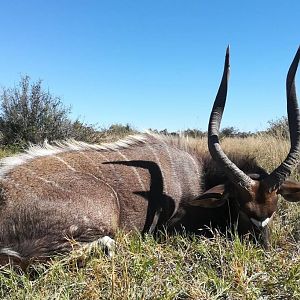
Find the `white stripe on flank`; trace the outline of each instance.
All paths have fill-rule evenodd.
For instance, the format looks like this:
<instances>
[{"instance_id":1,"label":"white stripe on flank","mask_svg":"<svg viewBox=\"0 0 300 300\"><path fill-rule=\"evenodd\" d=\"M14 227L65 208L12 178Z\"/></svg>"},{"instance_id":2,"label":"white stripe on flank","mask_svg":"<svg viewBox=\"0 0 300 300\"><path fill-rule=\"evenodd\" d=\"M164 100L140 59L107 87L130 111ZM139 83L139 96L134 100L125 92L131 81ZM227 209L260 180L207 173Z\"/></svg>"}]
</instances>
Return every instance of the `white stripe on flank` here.
<instances>
[{"instance_id":1,"label":"white stripe on flank","mask_svg":"<svg viewBox=\"0 0 300 300\"><path fill-rule=\"evenodd\" d=\"M201 191L202 187L203 183L202 185L201 178L199 168L199 164L196 163L195 157L193 157L190 153L186 152L188 156L192 162L193 166L195 167L196 177L197 178L192 178L190 175L189 178L190 180L188 181L190 188L190 192L194 192L195 194L199 194L203 191ZM192 184L191 181L191 180L193 180ZM195 184L196 181L196 186Z\"/></svg>"},{"instance_id":2,"label":"white stripe on flank","mask_svg":"<svg viewBox=\"0 0 300 300\"><path fill-rule=\"evenodd\" d=\"M103 179L99 178L91 173L83 172L79 172L74 169L74 172L79 173L81 173L90 176L96 180L97 181L99 181L105 184L112 192L115 197L117 206L120 212L120 201L117 193L113 187L105 181ZM36 177L41 180L42 180L47 183L53 185L57 188L65 192L70 192L70 193L74 192L73 190L65 189L61 187L56 183L54 181L50 181L43 178L39 176L33 171L27 168L23 167L22 168L33 173L35 177ZM89 197L83 196L84 199L88 199L89 201Z\"/></svg>"},{"instance_id":3,"label":"white stripe on flank","mask_svg":"<svg viewBox=\"0 0 300 300\"><path fill-rule=\"evenodd\" d=\"M197 176L199 179L200 181L200 177L199 164L196 163L198 162L196 162L194 157L189 153L187 151L187 153L189 157L192 161L192 162L195 167L196 172Z\"/></svg>"},{"instance_id":4,"label":"white stripe on flank","mask_svg":"<svg viewBox=\"0 0 300 300\"><path fill-rule=\"evenodd\" d=\"M98 181L102 182L103 183L110 188L116 199L118 209L120 209L120 203L117 192L116 192L112 186L102 179L97 177L91 173L83 172L78 171L71 166L67 163L61 158L56 156L53 157L64 163L68 168L74 172L79 173L81 173L92 177ZM74 192L71 190L65 189L59 186L56 182L48 180L38 175L37 173L30 169L23 166L21 168L31 173L37 178L41 180L46 183L50 184L61 190L65 191L66 192ZM90 158L86 155L85 156L86 158ZM101 170L98 171L102 172Z\"/></svg>"},{"instance_id":5,"label":"white stripe on flank","mask_svg":"<svg viewBox=\"0 0 300 300\"><path fill-rule=\"evenodd\" d=\"M161 163L159 157L156 152L154 147L153 146L153 145L148 144L147 146L153 154L157 162L157 164L161 172L163 179L163 189L164 193L168 194L168 187L166 179L165 181L165 176L163 168L161 167Z\"/></svg>"},{"instance_id":6,"label":"white stripe on flank","mask_svg":"<svg viewBox=\"0 0 300 300\"><path fill-rule=\"evenodd\" d=\"M27 171L28 172L29 172L36 178L44 182L45 183L46 183L55 187L65 192L72 192L71 190L63 188L60 186L54 181L46 179L40 176L34 171L30 169L23 166L21 166L22 169Z\"/></svg>"},{"instance_id":7,"label":"white stripe on flank","mask_svg":"<svg viewBox=\"0 0 300 300\"><path fill-rule=\"evenodd\" d=\"M102 175L104 175L103 172L99 166L99 165L96 164L93 159L90 158L87 154L82 151L79 152L81 156L82 156L87 160L88 160L91 165L96 168L97 172L98 172ZM96 153L99 154L100 154L101 158L102 156L105 161L109 161L108 160L104 155L99 152Z\"/></svg>"},{"instance_id":8,"label":"white stripe on flank","mask_svg":"<svg viewBox=\"0 0 300 300\"><path fill-rule=\"evenodd\" d=\"M178 176L176 170L174 166L174 163L173 158L170 152L168 144L162 140L163 145L164 144L166 152L167 152L168 156L169 156L172 173L172 175L171 182L175 183L172 185L175 187L177 187L178 199L176 200L180 200L182 197L182 189L180 185L178 180ZM180 201L175 201L176 208L178 208L179 202ZM176 211L175 209L174 212Z\"/></svg>"},{"instance_id":9,"label":"white stripe on flank","mask_svg":"<svg viewBox=\"0 0 300 300\"><path fill-rule=\"evenodd\" d=\"M174 196L175 202L174 200L175 207L173 213L170 218L171 219L176 213L178 209L180 201L181 201L182 197L182 189L178 179L177 173L174 166L173 158L170 153L168 144L165 141L161 140L161 141L164 145L168 155L170 159L171 168L172 172L172 178L170 178L172 185L172 186L174 189L173 195L171 195L172 199Z\"/></svg>"},{"instance_id":10,"label":"white stripe on flank","mask_svg":"<svg viewBox=\"0 0 300 300\"><path fill-rule=\"evenodd\" d=\"M90 173L86 173L91 176L92 176L96 179L100 181L109 187L112 191L115 196L117 203L118 208L120 211L120 201L117 193L115 189L108 183L102 179ZM80 154L84 157L96 168L97 168L97 172L98 172L102 175L104 175L102 170L101 170L97 164L96 165L93 159L92 159L87 155L84 152L80 151ZM101 156L106 162L110 161L105 157L105 155L99 152L96 153ZM120 180L118 176L116 176L117 179L120 183Z\"/></svg>"},{"instance_id":11,"label":"white stripe on flank","mask_svg":"<svg viewBox=\"0 0 300 300\"><path fill-rule=\"evenodd\" d=\"M76 169L75 169L60 157L56 156L53 156L53 157L61 162L67 166L67 168L71 170L72 171L77 172Z\"/></svg>"},{"instance_id":12,"label":"white stripe on flank","mask_svg":"<svg viewBox=\"0 0 300 300\"><path fill-rule=\"evenodd\" d=\"M103 183L108 187L110 188L116 199L117 204L119 211L120 209L120 201L117 193L113 187L108 183L102 179L97 177L98 176L92 175L94 174L84 172L83 174L84 174L88 175L92 177L98 181L102 182Z\"/></svg>"},{"instance_id":13,"label":"white stripe on flank","mask_svg":"<svg viewBox=\"0 0 300 300\"><path fill-rule=\"evenodd\" d=\"M96 153L103 158L106 162L109 162L109 160L103 153L99 152Z\"/></svg>"},{"instance_id":14,"label":"white stripe on flank","mask_svg":"<svg viewBox=\"0 0 300 300\"><path fill-rule=\"evenodd\" d=\"M103 172L99 169L99 167L92 158L88 156L85 152L81 151L79 151L80 155L82 156L92 164L93 166L97 168L98 171L98 168L101 173ZM102 156L107 162L107 160L105 156L101 154L101 158ZM100 152L97 152L97 154L100 154Z\"/></svg>"},{"instance_id":15,"label":"white stripe on flank","mask_svg":"<svg viewBox=\"0 0 300 300\"><path fill-rule=\"evenodd\" d=\"M146 189L142 180L141 179L140 175L137 170L136 167L132 166L132 169L136 176L140 184L143 191L147 190ZM127 161L129 161L129 160L124 154L119 151L117 151L117 152L121 157Z\"/></svg>"}]
</instances>

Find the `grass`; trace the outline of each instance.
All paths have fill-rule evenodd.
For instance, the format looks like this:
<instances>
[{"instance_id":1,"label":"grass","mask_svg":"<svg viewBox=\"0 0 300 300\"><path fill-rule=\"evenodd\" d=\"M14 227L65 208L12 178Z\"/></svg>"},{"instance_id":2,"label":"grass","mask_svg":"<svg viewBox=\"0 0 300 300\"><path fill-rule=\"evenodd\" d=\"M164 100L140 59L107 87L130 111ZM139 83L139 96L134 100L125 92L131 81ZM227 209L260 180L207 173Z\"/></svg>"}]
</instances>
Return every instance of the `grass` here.
<instances>
[{"instance_id":1,"label":"grass","mask_svg":"<svg viewBox=\"0 0 300 300\"><path fill-rule=\"evenodd\" d=\"M149 235L143 238L136 232L130 235L120 232L116 238L117 248L115 256L110 260L99 249L90 253L78 250L65 257L56 258L47 265L34 265L34 272L22 273L13 270L9 267L3 267L0 273L0 299L7 299L269 299L300 299L300 205L296 203L288 203L281 199L279 209L274 221L271 239L273 247L267 252L247 240L242 242L234 233L228 239L215 231L214 238L209 239L193 235L169 235L163 232L158 240ZM223 139L222 144L225 151L236 151L255 155L262 166L269 170L274 169L285 157L289 149L289 143L269 136L258 136L245 139ZM203 150L204 141L191 141L199 151ZM298 170L293 174L298 179Z\"/></svg>"}]
</instances>

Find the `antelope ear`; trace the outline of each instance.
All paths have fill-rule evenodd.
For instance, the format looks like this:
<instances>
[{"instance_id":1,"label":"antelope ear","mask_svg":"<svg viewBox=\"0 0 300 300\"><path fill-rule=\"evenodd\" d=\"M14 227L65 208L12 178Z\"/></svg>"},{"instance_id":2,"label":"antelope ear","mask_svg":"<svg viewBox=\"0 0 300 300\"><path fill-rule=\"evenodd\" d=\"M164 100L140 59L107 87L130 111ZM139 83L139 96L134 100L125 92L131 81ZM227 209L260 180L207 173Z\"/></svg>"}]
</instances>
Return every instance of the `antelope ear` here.
<instances>
[{"instance_id":1,"label":"antelope ear","mask_svg":"<svg viewBox=\"0 0 300 300\"><path fill-rule=\"evenodd\" d=\"M286 200L290 202L296 202L300 201L300 183L290 180L285 180L278 190L278 194L282 195L285 199Z\"/></svg>"},{"instance_id":2,"label":"antelope ear","mask_svg":"<svg viewBox=\"0 0 300 300\"><path fill-rule=\"evenodd\" d=\"M214 187L208 190L198 197L197 198L190 201L189 200L189 205L194 206L206 208L216 208L221 206L225 203L227 199L227 195L225 192L225 186L226 185L223 184L215 186Z\"/></svg>"}]
</instances>

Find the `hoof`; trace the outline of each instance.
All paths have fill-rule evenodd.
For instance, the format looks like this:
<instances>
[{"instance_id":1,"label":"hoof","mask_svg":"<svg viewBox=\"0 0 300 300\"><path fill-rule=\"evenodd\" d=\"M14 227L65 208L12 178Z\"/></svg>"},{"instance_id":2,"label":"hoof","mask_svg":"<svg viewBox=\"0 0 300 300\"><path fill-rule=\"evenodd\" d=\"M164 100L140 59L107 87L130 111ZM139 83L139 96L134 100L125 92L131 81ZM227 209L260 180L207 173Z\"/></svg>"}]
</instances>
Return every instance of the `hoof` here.
<instances>
[{"instance_id":1,"label":"hoof","mask_svg":"<svg viewBox=\"0 0 300 300\"><path fill-rule=\"evenodd\" d=\"M114 256L116 243L114 242L116 241L108 236L104 236L104 237L99 239L96 241L104 251L110 258Z\"/></svg>"},{"instance_id":2,"label":"hoof","mask_svg":"<svg viewBox=\"0 0 300 300\"><path fill-rule=\"evenodd\" d=\"M110 258L114 256L115 248L115 244L116 244L114 240L108 236L104 236L104 237L97 239L97 240L87 244L82 248L88 251L88 252L92 252L99 249L102 249L109 258L110 256Z\"/></svg>"}]
</instances>

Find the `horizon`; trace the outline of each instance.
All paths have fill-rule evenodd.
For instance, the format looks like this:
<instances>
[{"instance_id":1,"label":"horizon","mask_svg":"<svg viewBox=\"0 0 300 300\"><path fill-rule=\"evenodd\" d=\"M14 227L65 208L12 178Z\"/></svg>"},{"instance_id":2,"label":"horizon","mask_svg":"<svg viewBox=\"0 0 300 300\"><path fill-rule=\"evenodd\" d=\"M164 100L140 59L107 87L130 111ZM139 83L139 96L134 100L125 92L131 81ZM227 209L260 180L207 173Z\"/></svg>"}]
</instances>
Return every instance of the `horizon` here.
<instances>
[{"instance_id":1,"label":"horizon","mask_svg":"<svg viewBox=\"0 0 300 300\"><path fill-rule=\"evenodd\" d=\"M257 0L242 4L236 0L224 3L191 1L184 3L180 0L143 2L137 1L92 1L84 2L64 0L57 3L42 3L36 0L22 1L18 0L1 4L2 17L0 21L2 44L0 51L0 86L8 88L18 84L21 75L28 75L35 81L42 78L44 89L48 89L52 95L60 97L64 104L72 107L71 119L106 127L115 124L128 124L140 131L150 128L172 132L194 129L206 131L211 108L221 79L226 48L230 43L231 59L231 71L227 101L221 128L232 127L244 132L254 132L266 129L270 121L286 116L285 80L288 68L299 46L300 2L295 0L284 3L269 0L262 3ZM296 87L300 87L298 81L296 77Z\"/></svg>"}]
</instances>

